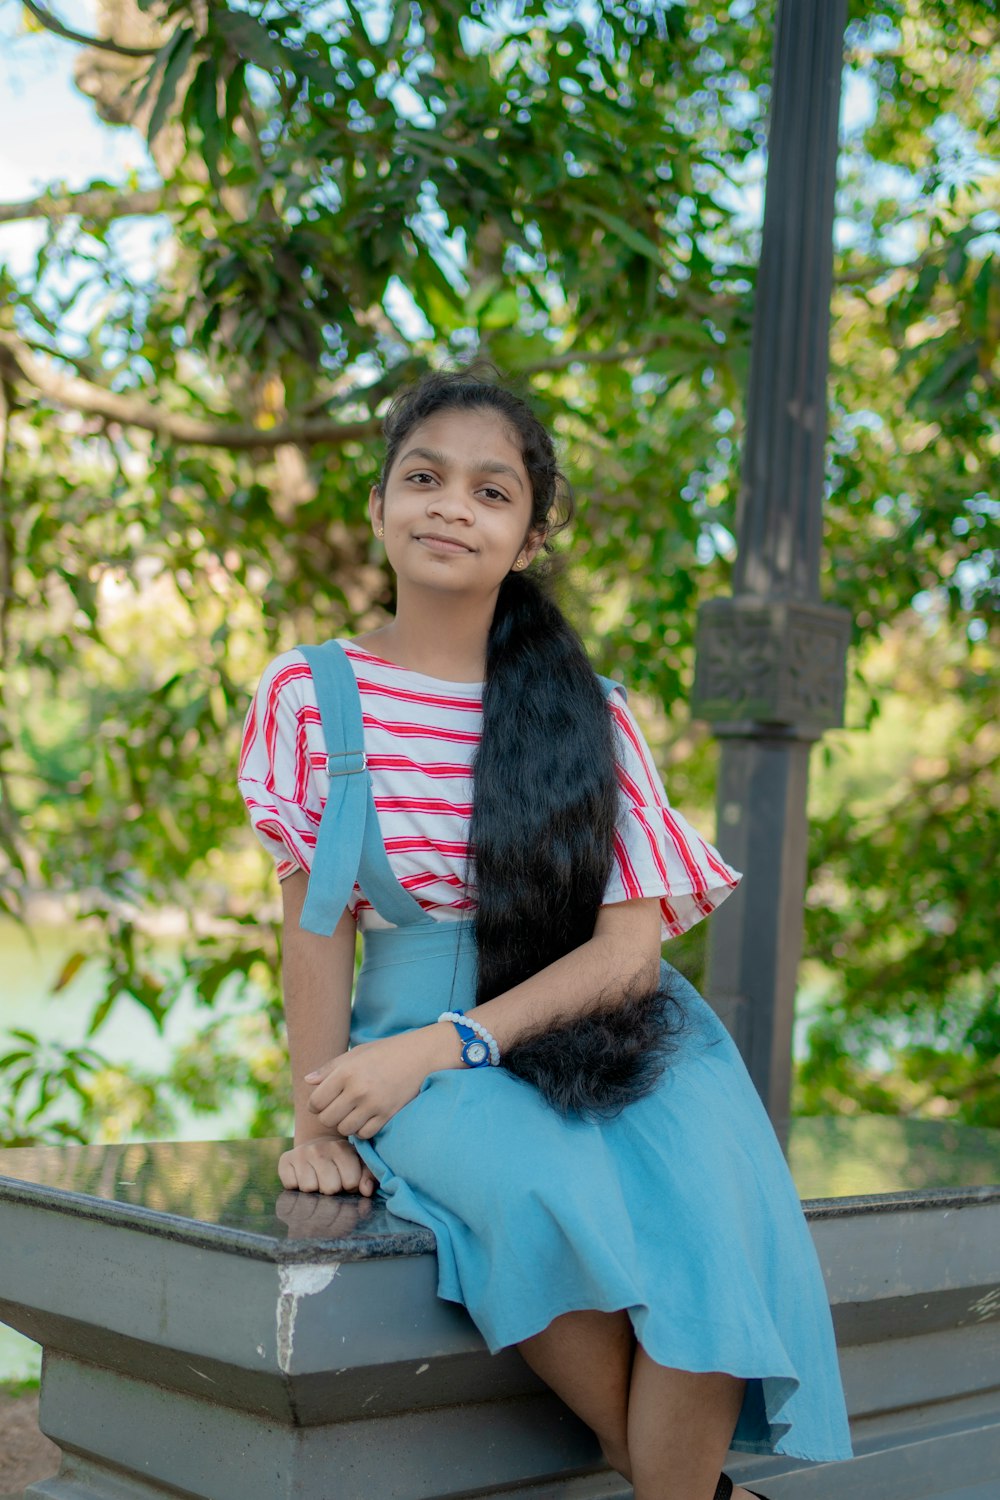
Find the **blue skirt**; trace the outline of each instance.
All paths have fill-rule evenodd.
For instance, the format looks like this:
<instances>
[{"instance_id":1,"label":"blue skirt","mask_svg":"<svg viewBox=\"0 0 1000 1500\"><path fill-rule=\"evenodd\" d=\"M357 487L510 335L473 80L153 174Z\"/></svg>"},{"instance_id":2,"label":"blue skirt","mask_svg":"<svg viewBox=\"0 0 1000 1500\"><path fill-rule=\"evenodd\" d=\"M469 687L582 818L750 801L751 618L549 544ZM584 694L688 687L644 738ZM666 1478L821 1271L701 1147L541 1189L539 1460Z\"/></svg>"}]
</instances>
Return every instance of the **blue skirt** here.
<instances>
[{"instance_id":1,"label":"blue skirt","mask_svg":"<svg viewBox=\"0 0 1000 1500\"><path fill-rule=\"evenodd\" d=\"M748 1382L732 1448L828 1462L852 1456L828 1301L814 1247L779 1143L732 1039L707 1003L677 972L664 964L665 976L683 1008L687 1025L655 1091L599 1124L560 1115L530 1085L499 1068L449 1069L430 1073L418 1093L370 1142L352 1138L396 1215L431 1229L437 1240L439 1297L465 1305L492 1353L541 1332L557 1315L576 1310L627 1311L639 1344L655 1362L682 1370L727 1372ZM354 1004L351 1039L355 1044L427 1024L451 1004L470 1009L475 1002L475 958L471 923L438 922L368 932Z\"/></svg>"}]
</instances>

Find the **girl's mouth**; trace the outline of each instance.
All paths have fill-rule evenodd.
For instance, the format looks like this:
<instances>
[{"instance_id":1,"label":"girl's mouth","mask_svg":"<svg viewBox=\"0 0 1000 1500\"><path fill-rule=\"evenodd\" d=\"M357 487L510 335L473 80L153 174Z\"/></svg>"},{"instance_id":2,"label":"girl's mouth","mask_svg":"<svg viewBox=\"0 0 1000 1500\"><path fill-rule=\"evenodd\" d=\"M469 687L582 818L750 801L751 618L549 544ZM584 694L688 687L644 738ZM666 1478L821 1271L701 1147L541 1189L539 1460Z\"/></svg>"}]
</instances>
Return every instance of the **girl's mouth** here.
<instances>
[{"instance_id":1,"label":"girl's mouth","mask_svg":"<svg viewBox=\"0 0 1000 1500\"><path fill-rule=\"evenodd\" d=\"M431 550L443 553L471 553L472 549L465 544L437 534L426 533L417 535L416 540Z\"/></svg>"}]
</instances>

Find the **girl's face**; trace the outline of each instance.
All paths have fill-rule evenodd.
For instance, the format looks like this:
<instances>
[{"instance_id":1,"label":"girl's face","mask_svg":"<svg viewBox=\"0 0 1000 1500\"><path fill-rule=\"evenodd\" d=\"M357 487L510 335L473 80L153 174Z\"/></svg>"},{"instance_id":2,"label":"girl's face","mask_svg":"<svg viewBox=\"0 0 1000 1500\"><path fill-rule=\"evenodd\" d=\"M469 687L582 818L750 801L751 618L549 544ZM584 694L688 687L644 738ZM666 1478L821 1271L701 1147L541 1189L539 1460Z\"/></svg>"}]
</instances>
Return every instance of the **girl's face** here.
<instances>
[{"instance_id":1,"label":"girl's face","mask_svg":"<svg viewBox=\"0 0 1000 1500\"><path fill-rule=\"evenodd\" d=\"M497 414L487 409L449 409L434 414L409 432L387 477L384 498L373 485L369 505L374 530L384 527L384 543L389 561L399 579L452 592L493 593L518 561L530 561L541 545L545 535L531 530L532 499L530 481L517 444Z\"/></svg>"}]
</instances>

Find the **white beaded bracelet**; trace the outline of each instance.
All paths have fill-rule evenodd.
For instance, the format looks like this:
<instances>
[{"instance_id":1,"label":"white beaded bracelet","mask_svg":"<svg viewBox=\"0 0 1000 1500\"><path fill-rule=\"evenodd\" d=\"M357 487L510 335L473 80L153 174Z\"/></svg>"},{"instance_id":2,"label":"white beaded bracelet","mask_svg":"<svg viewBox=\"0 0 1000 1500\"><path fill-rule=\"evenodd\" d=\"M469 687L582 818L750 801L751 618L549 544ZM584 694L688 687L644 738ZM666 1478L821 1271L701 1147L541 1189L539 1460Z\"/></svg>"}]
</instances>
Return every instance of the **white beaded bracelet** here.
<instances>
[{"instance_id":1,"label":"white beaded bracelet","mask_svg":"<svg viewBox=\"0 0 1000 1500\"><path fill-rule=\"evenodd\" d=\"M438 1022L450 1022L464 1025L476 1033L487 1045L489 1049L491 1066L500 1066L500 1052L498 1044L487 1028L473 1018L467 1017L463 1011L446 1011L437 1018Z\"/></svg>"}]
</instances>

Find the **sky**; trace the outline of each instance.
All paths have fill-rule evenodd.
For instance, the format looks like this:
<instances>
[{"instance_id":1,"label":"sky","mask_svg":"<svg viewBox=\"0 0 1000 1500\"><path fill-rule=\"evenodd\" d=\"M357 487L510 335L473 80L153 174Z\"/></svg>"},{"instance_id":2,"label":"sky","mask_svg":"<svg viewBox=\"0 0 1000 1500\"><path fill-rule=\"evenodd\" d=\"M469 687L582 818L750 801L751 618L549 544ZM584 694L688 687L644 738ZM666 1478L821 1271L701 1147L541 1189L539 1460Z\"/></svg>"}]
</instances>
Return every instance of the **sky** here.
<instances>
[{"instance_id":1,"label":"sky","mask_svg":"<svg viewBox=\"0 0 1000 1500\"><path fill-rule=\"evenodd\" d=\"M84 182L97 168L120 173L145 165L148 159L138 137L130 130L105 126L96 117L91 106L72 84L72 65L80 47L47 33L26 30L23 19L25 12L17 0L0 0L0 187L6 200L15 186L27 192L60 175L72 182ZM57 11L66 23L86 31L95 25L95 7L90 0L63 0Z\"/></svg>"},{"instance_id":2,"label":"sky","mask_svg":"<svg viewBox=\"0 0 1000 1500\"><path fill-rule=\"evenodd\" d=\"M0 202L17 201L61 180L70 188L82 186L96 177L122 182L132 172L149 171L148 157L139 134L129 129L108 127L99 121L90 103L72 83L72 66L79 47L48 34L28 33L23 26L23 10L17 0L0 0ZM18 273L26 270L40 233L33 225L0 225L0 258ZM91 0L63 0L58 13L67 24L87 29L95 22Z\"/></svg>"}]
</instances>

